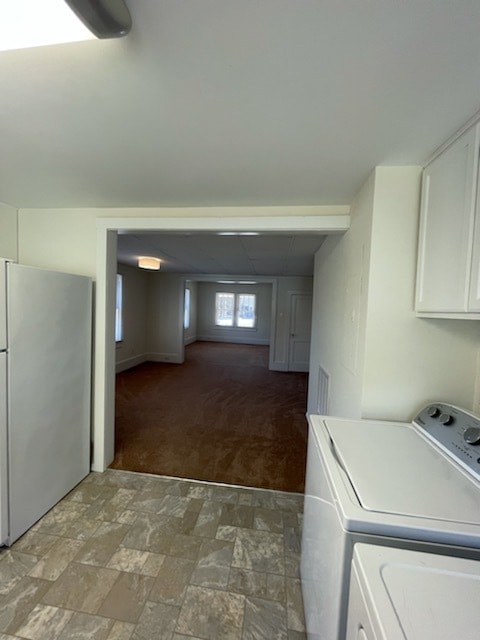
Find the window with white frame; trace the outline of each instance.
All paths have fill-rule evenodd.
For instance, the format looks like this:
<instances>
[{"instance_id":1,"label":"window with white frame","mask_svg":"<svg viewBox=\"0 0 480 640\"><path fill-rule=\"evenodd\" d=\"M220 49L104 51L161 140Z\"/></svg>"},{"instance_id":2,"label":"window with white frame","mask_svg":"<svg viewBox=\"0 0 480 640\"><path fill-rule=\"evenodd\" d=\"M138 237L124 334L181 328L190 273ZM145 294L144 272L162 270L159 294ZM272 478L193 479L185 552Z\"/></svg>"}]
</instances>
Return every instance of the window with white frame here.
<instances>
[{"instance_id":1,"label":"window with white frame","mask_svg":"<svg viewBox=\"0 0 480 640\"><path fill-rule=\"evenodd\" d=\"M185 330L189 328L190 326L190 303L191 293L189 288L185 288L184 299L184 328Z\"/></svg>"},{"instance_id":2,"label":"window with white frame","mask_svg":"<svg viewBox=\"0 0 480 640\"><path fill-rule=\"evenodd\" d=\"M255 328L256 324L256 294L235 293L225 292L217 292L215 298L215 325L222 327L251 328Z\"/></svg>"},{"instance_id":3,"label":"window with white frame","mask_svg":"<svg viewBox=\"0 0 480 640\"><path fill-rule=\"evenodd\" d=\"M120 343L123 339L123 316L122 312L123 304L123 276L120 274L116 274L116 301L115 324L115 341Z\"/></svg>"}]
</instances>

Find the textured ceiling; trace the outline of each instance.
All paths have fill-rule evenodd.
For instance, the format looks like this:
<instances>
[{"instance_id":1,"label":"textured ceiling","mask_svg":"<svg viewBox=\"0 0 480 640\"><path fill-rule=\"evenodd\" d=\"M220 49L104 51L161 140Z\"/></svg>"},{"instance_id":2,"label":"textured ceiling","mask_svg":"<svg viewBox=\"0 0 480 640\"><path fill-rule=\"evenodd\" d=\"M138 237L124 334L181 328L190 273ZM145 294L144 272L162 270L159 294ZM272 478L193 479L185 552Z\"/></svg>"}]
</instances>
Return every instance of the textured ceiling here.
<instances>
[{"instance_id":1,"label":"textured ceiling","mask_svg":"<svg viewBox=\"0 0 480 640\"><path fill-rule=\"evenodd\" d=\"M54 207L348 204L375 164L420 164L480 107L480 4L479 0L186 0L127 0L135 26L126 39L78 43L0 53L0 200L19 207Z\"/></svg>"},{"instance_id":2,"label":"textured ceiling","mask_svg":"<svg viewBox=\"0 0 480 640\"><path fill-rule=\"evenodd\" d=\"M133 266L137 265L138 256L153 256L162 259L161 271L167 273L240 275L249 276L309 276L313 274L313 256L324 240L324 236L316 235L235 235L229 236L191 233L187 235L165 234L131 234L118 236L118 250L117 255L119 262Z\"/></svg>"}]
</instances>

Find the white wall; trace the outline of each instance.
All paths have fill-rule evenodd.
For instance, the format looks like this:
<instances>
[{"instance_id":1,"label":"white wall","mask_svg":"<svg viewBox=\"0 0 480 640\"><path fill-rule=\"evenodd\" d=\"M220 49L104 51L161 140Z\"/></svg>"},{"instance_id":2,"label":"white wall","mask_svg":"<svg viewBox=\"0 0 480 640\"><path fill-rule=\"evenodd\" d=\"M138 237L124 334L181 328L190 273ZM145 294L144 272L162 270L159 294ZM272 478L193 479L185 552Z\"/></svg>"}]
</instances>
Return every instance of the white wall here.
<instances>
[{"instance_id":1,"label":"white wall","mask_svg":"<svg viewBox=\"0 0 480 640\"><path fill-rule=\"evenodd\" d=\"M443 320L416 318L414 310L418 218L421 171L419 167L401 167L391 168L379 167L376 171L367 320L364 385L362 411L364 417L410 420L423 405L430 401L441 400L472 409L474 401L477 352L480 345L480 322L473 320Z\"/></svg>"},{"instance_id":2,"label":"white wall","mask_svg":"<svg viewBox=\"0 0 480 640\"><path fill-rule=\"evenodd\" d=\"M343 237L328 237L315 255L313 308L312 313L312 335L316 337L311 346L308 405L309 412L317 412L319 369L320 365L330 377L328 411L332 415L360 418L362 409L363 375L365 344L365 329L368 287L368 266L370 253L372 217L375 186L375 176L373 172L351 205L351 227Z\"/></svg>"},{"instance_id":3,"label":"white wall","mask_svg":"<svg viewBox=\"0 0 480 640\"><path fill-rule=\"evenodd\" d=\"M147 344L146 338L147 304L147 282L148 274L140 269L121 264L117 264L117 272L123 276L123 340L116 345L116 371L119 372L134 366L146 360Z\"/></svg>"},{"instance_id":4,"label":"white wall","mask_svg":"<svg viewBox=\"0 0 480 640\"><path fill-rule=\"evenodd\" d=\"M177 275L150 273L148 277L148 314L146 328L148 351L148 359L152 361L170 362L179 363L183 362L183 310L184 278Z\"/></svg>"},{"instance_id":5,"label":"white wall","mask_svg":"<svg viewBox=\"0 0 480 640\"><path fill-rule=\"evenodd\" d=\"M231 285L206 282L198 282L198 315L197 336L199 340L232 342L237 343L268 345L270 343L271 327L272 290L272 284L240 285ZM257 296L257 307L256 311L257 325L255 329L245 329L230 327L219 327L215 325L215 293L221 291L235 293L251 293Z\"/></svg>"},{"instance_id":6,"label":"white wall","mask_svg":"<svg viewBox=\"0 0 480 640\"><path fill-rule=\"evenodd\" d=\"M0 202L0 257L16 261L18 256L17 247L18 240L17 227L17 211L15 208Z\"/></svg>"},{"instance_id":7,"label":"white wall","mask_svg":"<svg viewBox=\"0 0 480 640\"><path fill-rule=\"evenodd\" d=\"M89 209L85 210L18 210L18 239L19 243L18 258L20 263L37 267L80 274L95 278L96 274L96 229L97 211Z\"/></svg>"},{"instance_id":8,"label":"white wall","mask_svg":"<svg viewBox=\"0 0 480 640\"><path fill-rule=\"evenodd\" d=\"M315 411L318 366L322 365L331 376L329 413L351 417L380 418L409 421L422 405L434 399L447 401L472 409L474 404L477 354L480 343L480 322L464 320L433 320L416 318L414 311L415 270L421 169L417 167L380 167L370 176L352 207L351 229L342 237L327 239L317 253L315 265L314 320L318 339L312 347L309 410Z\"/></svg>"}]
</instances>

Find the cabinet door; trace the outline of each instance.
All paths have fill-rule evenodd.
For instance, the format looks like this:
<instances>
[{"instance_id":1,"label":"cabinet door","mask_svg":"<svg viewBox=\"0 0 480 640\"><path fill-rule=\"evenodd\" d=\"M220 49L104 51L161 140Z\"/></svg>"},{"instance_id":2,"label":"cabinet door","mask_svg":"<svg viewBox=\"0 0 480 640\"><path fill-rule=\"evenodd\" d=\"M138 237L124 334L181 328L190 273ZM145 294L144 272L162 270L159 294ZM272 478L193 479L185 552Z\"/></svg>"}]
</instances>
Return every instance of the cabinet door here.
<instances>
[{"instance_id":1,"label":"cabinet door","mask_svg":"<svg viewBox=\"0 0 480 640\"><path fill-rule=\"evenodd\" d=\"M469 309L470 312L480 312L480 191L477 194L477 202L475 226L473 240L473 249L472 264L470 284ZM479 185L480 183L480 175L479 177Z\"/></svg>"},{"instance_id":2,"label":"cabinet door","mask_svg":"<svg viewBox=\"0 0 480 640\"><path fill-rule=\"evenodd\" d=\"M416 310L420 312L459 313L468 311L469 285L472 254L476 184L478 160L478 125L465 133L432 162L424 170L420 225Z\"/></svg>"}]
</instances>

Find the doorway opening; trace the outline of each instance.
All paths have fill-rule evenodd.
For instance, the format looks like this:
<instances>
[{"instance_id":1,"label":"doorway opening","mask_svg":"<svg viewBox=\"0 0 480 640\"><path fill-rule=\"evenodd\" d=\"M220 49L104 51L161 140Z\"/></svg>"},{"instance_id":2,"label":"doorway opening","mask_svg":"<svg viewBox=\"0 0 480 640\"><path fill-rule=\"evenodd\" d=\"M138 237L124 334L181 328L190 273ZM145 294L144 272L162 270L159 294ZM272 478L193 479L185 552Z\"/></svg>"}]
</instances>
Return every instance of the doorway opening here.
<instances>
[{"instance_id":1,"label":"doorway opening","mask_svg":"<svg viewBox=\"0 0 480 640\"><path fill-rule=\"evenodd\" d=\"M349 215L312 215L307 217L283 216L236 217L231 212L225 217L193 217L177 212L177 217L135 218L98 218L97 223L97 303L96 312L94 426L93 440L94 450L92 469L102 471L114 460L115 372L115 352L114 329L115 288L117 259L117 232L128 233L138 230L167 231L174 232L201 231L211 233L225 232L229 230L237 232L280 233L291 231L303 233L341 233L348 229Z\"/></svg>"}]
</instances>

